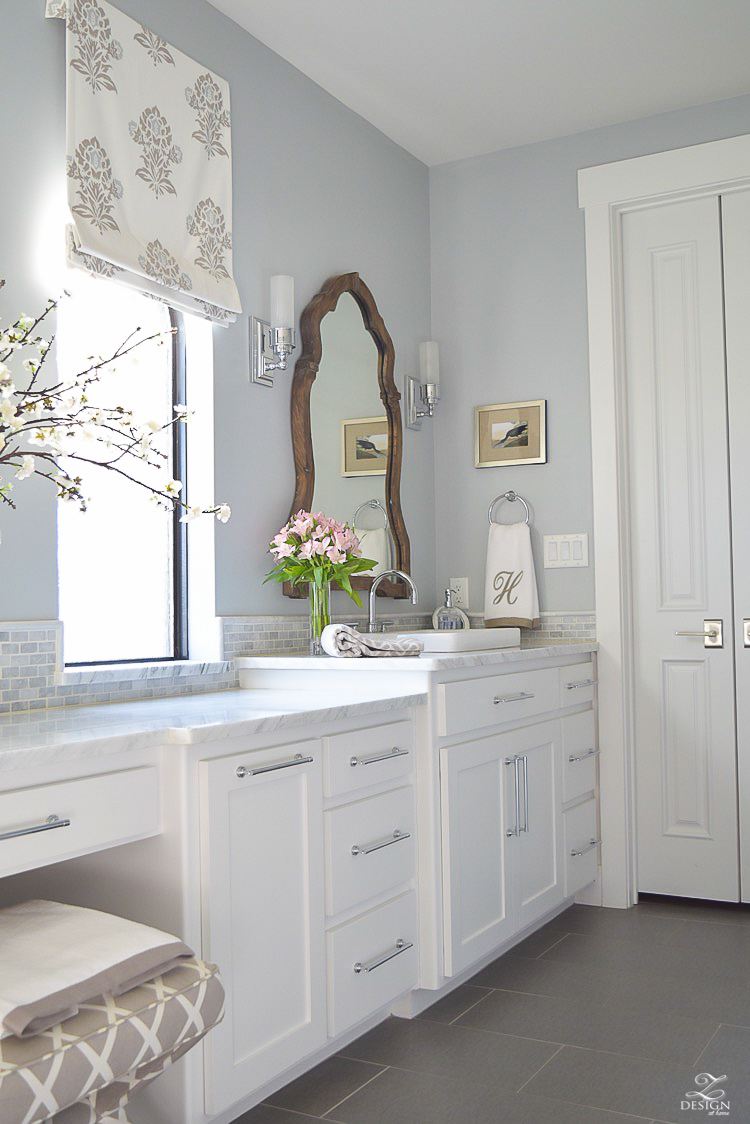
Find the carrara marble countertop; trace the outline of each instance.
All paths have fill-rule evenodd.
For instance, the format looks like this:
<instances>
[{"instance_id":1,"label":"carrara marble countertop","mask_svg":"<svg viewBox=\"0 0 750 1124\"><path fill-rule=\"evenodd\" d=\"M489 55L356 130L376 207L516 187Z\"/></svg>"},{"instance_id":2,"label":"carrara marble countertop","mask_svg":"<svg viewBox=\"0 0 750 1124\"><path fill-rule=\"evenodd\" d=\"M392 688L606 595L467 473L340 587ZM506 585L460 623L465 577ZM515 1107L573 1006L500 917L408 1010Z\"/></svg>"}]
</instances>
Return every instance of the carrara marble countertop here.
<instances>
[{"instance_id":1,"label":"carrara marble countertop","mask_svg":"<svg viewBox=\"0 0 750 1124\"><path fill-rule=\"evenodd\" d=\"M410 692L377 699L371 691L358 691L347 684L346 689L303 690L299 689L244 689L128 702L30 711L0 717L0 770L32 767L45 763L100 757L163 744L194 744L245 735L311 727L311 723L342 720L391 710L398 711L426 702L426 694Z\"/></svg>"},{"instance_id":2,"label":"carrara marble countertop","mask_svg":"<svg viewBox=\"0 0 750 1124\"><path fill-rule=\"evenodd\" d=\"M305 671L341 671L354 674L373 671L388 672L398 669L422 672L427 671L440 671L525 663L550 657L587 655L599 649L596 642L563 642L559 644L525 648L509 647L472 652L440 653L423 653L415 657L358 658L342 657L314 657L298 654L268 653L236 658L235 663L239 671L255 669Z\"/></svg>"}]
</instances>

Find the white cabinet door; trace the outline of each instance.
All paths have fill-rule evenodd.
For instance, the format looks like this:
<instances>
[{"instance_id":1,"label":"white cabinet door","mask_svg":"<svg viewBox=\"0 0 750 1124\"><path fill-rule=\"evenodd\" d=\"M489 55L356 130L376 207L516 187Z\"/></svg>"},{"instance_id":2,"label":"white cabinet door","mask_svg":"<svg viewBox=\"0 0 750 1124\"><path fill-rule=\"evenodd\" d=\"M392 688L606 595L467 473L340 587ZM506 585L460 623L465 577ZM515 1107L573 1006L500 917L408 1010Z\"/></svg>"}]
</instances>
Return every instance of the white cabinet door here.
<instances>
[{"instance_id":1,"label":"white cabinet door","mask_svg":"<svg viewBox=\"0 0 750 1124\"><path fill-rule=\"evenodd\" d=\"M206 1112L220 1113L326 1041L321 747L318 741L305 741L200 763L204 957L218 964L228 992L226 1017L206 1040Z\"/></svg>"},{"instance_id":2,"label":"white cabinet door","mask_svg":"<svg viewBox=\"0 0 750 1124\"><path fill-rule=\"evenodd\" d=\"M638 862L639 891L731 900L738 900L737 801L732 623L732 584L721 222L718 197L705 197L627 213L623 222L625 320L631 515ZM713 619L723 622L724 646L705 646L703 636Z\"/></svg>"},{"instance_id":3,"label":"white cabinet door","mask_svg":"<svg viewBox=\"0 0 750 1124\"><path fill-rule=\"evenodd\" d=\"M559 903L564 895L562 884L564 868L562 851L560 722L552 721L530 727L504 736L519 762L516 771L520 788L521 819L518 837L510 840L508 856L512 863L514 898L516 906L516 928L521 929L532 923Z\"/></svg>"},{"instance_id":4,"label":"white cabinet door","mask_svg":"<svg viewBox=\"0 0 750 1124\"><path fill-rule=\"evenodd\" d=\"M441 782L443 817L445 972L449 977L468 967L558 904L564 897L560 784L560 722L551 721L442 749L441 754Z\"/></svg>"},{"instance_id":5,"label":"white cabinet door","mask_svg":"<svg viewBox=\"0 0 750 1124\"><path fill-rule=\"evenodd\" d=\"M444 968L447 976L455 975L511 936L514 922L509 896L506 856L506 831L514 829L512 763L506 766L506 743L500 735L441 749L441 791L445 957ZM511 809L507 808L511 793Z\"/></svg>"}]
</instances>

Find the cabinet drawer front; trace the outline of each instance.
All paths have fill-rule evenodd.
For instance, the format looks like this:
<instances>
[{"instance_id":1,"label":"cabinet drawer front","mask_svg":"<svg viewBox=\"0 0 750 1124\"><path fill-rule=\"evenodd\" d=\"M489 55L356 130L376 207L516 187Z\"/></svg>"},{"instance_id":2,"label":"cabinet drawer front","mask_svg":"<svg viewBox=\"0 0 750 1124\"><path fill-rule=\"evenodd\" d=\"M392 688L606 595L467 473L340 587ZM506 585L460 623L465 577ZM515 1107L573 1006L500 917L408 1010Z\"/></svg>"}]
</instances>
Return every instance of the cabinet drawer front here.
<instances>
[{"instance_id":1,"label":"cabinet drawer front","mask_svg":"<svg viewBox=\"0 0 750 1124\"><path fill-rule=\"evenodd\" d=\"M585 711L581 713L565 717L562 722L563 774L563 803L566 803L596 789L598 749L596 739L595 719L593 711Z\"/></svg>"},{"instance_id":2,"label":"cabinet drawer front","mask_svg":"<svg viewBox=\"0 0 750 1124\"><path fill-rule=\"evenodd\" d=\"M599 860L597 802L592 799L564 813L564 832L566 863L566 896L576 893L596 879Z\"/></svg>"},{"instance_id":3,"label":"cabinet drawer front","mask_svg":"<svg viewBox=\"0 0 750 1124\"><path fill-rule=\"evenodd\" d=\"M413 792L411 788L402 788L332 810L325 814L327 875L326 901L328 914L333 915L402 886L413 877L415 848Z\"/></svg>"},{"instance_id":4,"label":"cabinet drawer front","mask_svg":"<svg viewBox=\"0 0 750 1124\"><path fill-rule=\"evenodd\" d=\"M447 683L438 686L438 727L440 736L450 736L481 728L515 721L557 709L559 705L558 668L545 668L535 670Z\"/></svg>"},{"instance_id":5,"label":"cabinet drawer front","mask_svg":"<svg viewBox=\"0 0 750 1124\"><path fill-rule=\"evenodd\" d=\"M408 721L401 721L380 726L333 735L326 739L324 759L324 794L329 797L343 794L408 775L413 769L413 735L412 724Z\"/></svg>"},{"instance_id":6,"label":"cabinet drawer front","mask_svg":"<svg viewBox=\"0 0 750 1124\"><path fill-rule=\"evenodd\" d=\"M160 828L159 772L153 765L0 793L0 875L11 874L67 859L111 846L156 834Z\"/></svg>"},{"instance_id":7,"label":"cabinet drawer front","mask_svg":"<svg viewBox=\"0 0 750 1124\"><path fill-rule=\"evenodd\" d=\"M329 998L329 1035L335 1036L380 1009L400 995L416 986L417 978L416 917L416 896L410 892L327 933L327 955Z\"/></svg>"},{"instance_id":8,"label":"cabinet drawer front","mask_svg":"<svg viewBox=\"0 0 750 1124\"><path fill-rule=\"evenodd\" d=\"M592 701L595 695L596 683L595 672L593 662L589 660L578 664L559 668L561 704L564 707Z\"/></svg>"}]
</instances>

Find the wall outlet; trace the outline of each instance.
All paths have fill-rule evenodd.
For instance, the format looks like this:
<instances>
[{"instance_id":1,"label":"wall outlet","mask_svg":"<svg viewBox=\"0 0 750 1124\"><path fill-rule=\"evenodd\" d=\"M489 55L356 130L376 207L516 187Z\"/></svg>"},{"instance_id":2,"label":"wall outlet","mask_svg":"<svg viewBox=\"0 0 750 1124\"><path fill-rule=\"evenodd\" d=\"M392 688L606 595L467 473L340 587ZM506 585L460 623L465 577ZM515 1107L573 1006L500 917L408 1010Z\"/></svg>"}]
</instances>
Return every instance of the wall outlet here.
<instances>
[{"instance_id":1,"label":"wall outlet","mask_svg":"<svg viewBox=\"0 0 750 1124\"><path fill-rule=\"evenodd\" d=\"M469 603L468 577L448 578L448 585L453 591L453 606L467 611Z\"/></svg>"}]
</instances>

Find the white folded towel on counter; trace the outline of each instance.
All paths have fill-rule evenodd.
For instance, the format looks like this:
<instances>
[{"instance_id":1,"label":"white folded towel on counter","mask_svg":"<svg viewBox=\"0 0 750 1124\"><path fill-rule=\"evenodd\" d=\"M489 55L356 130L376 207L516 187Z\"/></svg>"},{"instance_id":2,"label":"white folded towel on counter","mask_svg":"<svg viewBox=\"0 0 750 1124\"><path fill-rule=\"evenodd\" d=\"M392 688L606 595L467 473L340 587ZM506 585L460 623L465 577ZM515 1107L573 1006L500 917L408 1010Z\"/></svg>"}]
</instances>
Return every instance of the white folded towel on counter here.
<instances>
[{"instance_id":1,"label":"white folded towel on counter","mask_svg":"<svg viewBox=\"0 0 750 1124\"><path fill-rule=\"evenodd\" d=\"M377 657L400 656L419 656L423 649L422 642L411 638L401 640L376 638L371 635L365 636L349 625L341 624L332 624L324 628L321 637L322 648L328 655L336 657Z\"/></svg>"},{"instance_id":2,"label":"white folded towel on counter","mask_svg":"<svg viewBox=\"0 0 750 1124\"><path fill-rule=\"evenodd\" d=\"M516 627L531 628L539 621L539 606L531 543L530 526L524 522L501 524L491 522L489 529L486 569L484 619L485 627Z\"/></svg>"},{"instance_id":3,"label":"white folded towel on counter","mask_svg":"<svg viewBox=\"0 0 750 1124\"><path fill-rule=\"evenodd\" d=\"M354 532L359 540L362 557L373 559L377 563L372 569L366 572L366 576L371 577L376 576L390 568L390 540L388 530L384 528L365 529L355 527Z\"/></svg>"}]
</instances>

